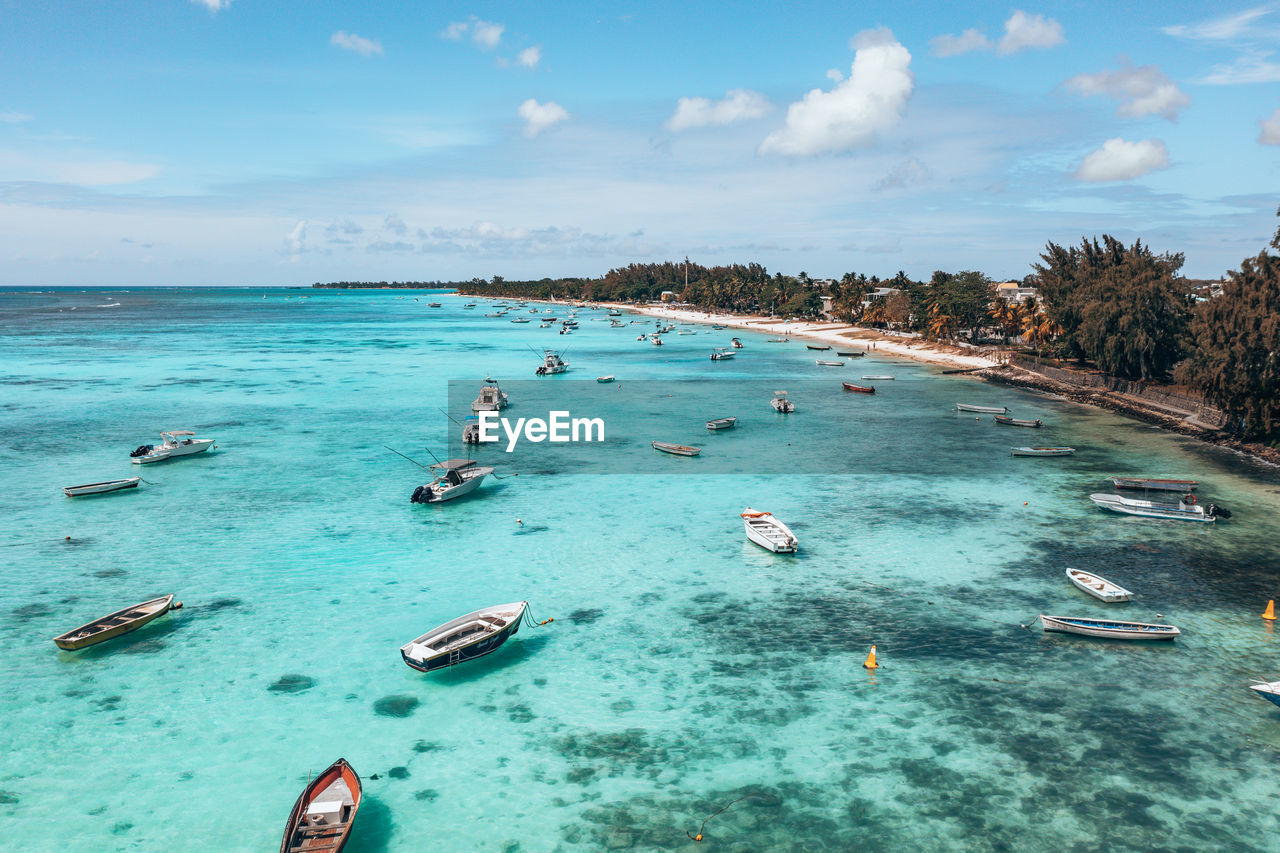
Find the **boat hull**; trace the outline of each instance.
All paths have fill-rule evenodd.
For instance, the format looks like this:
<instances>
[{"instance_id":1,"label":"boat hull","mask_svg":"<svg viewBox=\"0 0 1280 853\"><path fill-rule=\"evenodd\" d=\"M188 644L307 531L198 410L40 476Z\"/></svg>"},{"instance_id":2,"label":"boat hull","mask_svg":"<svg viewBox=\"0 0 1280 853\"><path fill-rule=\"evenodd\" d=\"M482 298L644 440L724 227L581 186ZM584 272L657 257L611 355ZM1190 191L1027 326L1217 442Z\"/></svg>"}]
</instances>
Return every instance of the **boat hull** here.
<instances>
[{"instance_id":1,"label":"boat hull","mask_svg":"<svg viewBox=\"0 0 1280 853\"><path fill-rule=\"evenodd\" d=\"M715 419L706 422L706 429L714 431L733 429L736 425L736 417Z\"/></svg>"},{"instance_id":2,"label":"boat hull","mask_svg":"<svg viewBox=\"0 0 1280 853\"><path fill-rule=\"evenodd\" d=\"M1254 690L1257 694L1267 701L1275 705L1280 706L1280 682L1273 682L1264 684L1250 685L1250 689Z\"/></svg>"},{"instance_id":3,"label":"boat hull","mask_svg":"<svg viewBox=\"0 0 1280 853\"><path fill-rule=\"evenodd\" d=\"M756 514L750 507L742 514L746 535L748 540L774 553L795 553L798 547L798 540L786 525L768 513ZM759 524L762 518L767 519L768 524ZM768 535L772 530L776 535Z\"/></svg>"},{"instance_id":4,"label":"boat hull","mask_svg":"<svg viewBox=\"0 0 1280 853\"><path fill-rule=\"evenodd\" d=\"M654 441L650 443L653 449L669 454L690 457L696 456L701 452L699 448Z\"/></svg>"},{"instance_id":5,"label":"boat hull","mask_svg":"<svg viewBox=\"0 0 1280 853\"><path fill-rule=\"evenodd\" d=\"M66 497L75 497L109 493L126 489L136 488L140 480L139 476L125 479L66 487L62 488Z\"/></svg>"},{"instance_id":6,"label":"boat hull","mask_svg":"<svg viewBox=\"0 0 1280 853\"><path fill-rule=\"evenodd\" d=\"M1075 453L1075 449L1066 447L1054 448L1021 447L1017 448L1011 448L1011 456L1020 457L1051 457L1068 456Z\"/></svg>"},{"instance_id":7,"label":"boat hull","mask_svg":"<svg viewBox=\"0 0 1280 853\"><path fill-rule=\"evenodd\" d=\"M1202 523L1214 523L1216 518L1197 506L1190 509L1171 506L1162 506L1146 501L1132 501L1113 495L1099 493L1090 495L1090 499L1101 508L1114 512L1142 517Z\"/></svg>"},{"instance_id":8,"label":"boat hull","mask_svg":"<svg viewBox=\"0 0 1280 853\"><path fill-rule=\"evenodd\" d=\"M1114 583L1093 574L1069 568L1065 572L1072 584L1085 593L1104 602L1111 603L1126 602L1131 600L1131 593L1127 590Z\"/></svg>"},{"instance_id":9,"label":"boat hull","mask_svg":"<svg viewBox=\"0 0 1280 853\"><path fill-rule=\"evenodd\" d=\"M139 629L168 612L172 604L173 594L151 600L111 613L53 639L55 643L62 650L75 651L107 641ZM124 622L84 636L77 636L97 625L135 610L139 610L149 608L146 612Z\"/></svg>"},{"instance_id":10,"label":"boat hull","mask_svg":"<svg viewBox=\"0 0 1280 853\"><path fill-rule=\"evenodd\" d=\"M999 407L957 403L956 406L957 411L976 413L999 414L1007 414L1008 408L1003 406Z\"/></svg>"},{"instance_id":11,"label":"boat hull","mask_svg":"<svg viewBox=\"0 0 1280 853\"><path fill-rule=\"evenodd\" d=\"M845 390L851 392L867 394L874 394L876 389L872 386L863 386L853 383L845 382L841 384Z\"/></svg>"},{"instance_id":12,"label":"boat hull","mask_svg":"<svg viewBox=\"0 0 1280 853\"><path fill-rule=\"evenodd\" d=\"M421 672L432 672L486 656L496 651L511 637L518 633L523 617L524 609L522 605L518 615L500 630L465 646L420 660L411 657L405 649L401 648L402 658L407 666ZM461 621L477 614L471 614L455 621Z\"/></svg>"},{"instance_id":13,"label":"boat hull","mask_svg":"<svg viewBox=\"0 0 1280 853\"><path fill-rule=\"evenodd\" d=\"M1181 632L1173 626L1139 623L1119 622L1068 617L1055 617L1043 615L1039 617L1046 632L1068 633L1099 638L1119 640L1136 640L1140 641L1155 640L1169 641L1175 639Z\"/></svg>"},{"instance_id":14,"label":"boat hull","mask_svg":"<svg viewBox=\"0 0 1280 853\"><path fill-rule=\"evenodd\" d=\"M318 853L341 853L348 840L362 801L362 785L358 776L345 759L341 758L308 784L293 806L280 847L280 853L314 850ZM345 821L329 825L322 823L314 825L303 825L309 808L331 785L340 780L345 784L352 801Z\"/></svg>"},{"instance_id":15,"label":"boat hull","mask_svg":"<svg viewBox=\"0 0 1280 853\"><path fill-rule=\"evenodd\" d=\"M207 451L215 442L211 439L197 439L188 444L169 446L163 445L144 456L136 457L131 460L133 464L148 464L197 454Z\"/></svg>"},{"instance_id":16,"label":"boat hull","mask_svg":"<svg viewBox=\"0 0 1280 853\"><path fill-rule=\"evenodd\" d=\"M994 420L997 424L1020 427L1033 428L1041 428L1042 422L1038 420L1017 419L1000 415L995 415Z\"/></svg>"},{"instance_id":17,"label":"boat hull","mask_svg":"<svg viewBox=\"0 0 1280 853\"><path fill-rule=\"evenodd\" d=\"M1198 486L1198 481L1166 479L1113 477L1111 481L1117 489L1152 491L1166 491L1184 493L1194 491Z\"/></svg>"}]
</instances>

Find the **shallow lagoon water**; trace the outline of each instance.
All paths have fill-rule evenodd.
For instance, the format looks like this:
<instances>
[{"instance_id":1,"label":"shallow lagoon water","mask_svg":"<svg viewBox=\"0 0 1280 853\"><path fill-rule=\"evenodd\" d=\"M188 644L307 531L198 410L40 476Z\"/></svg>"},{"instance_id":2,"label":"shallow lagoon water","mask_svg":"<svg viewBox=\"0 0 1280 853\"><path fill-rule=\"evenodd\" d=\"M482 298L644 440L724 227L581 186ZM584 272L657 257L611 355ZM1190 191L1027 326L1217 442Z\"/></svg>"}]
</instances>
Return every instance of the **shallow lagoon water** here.
<instances>
[{"instance_id":1,"label":"shallow lagoon water","mask_svg":"<svg viewBox=\"0 0 1280 853\"><path fill-rule=\"evenodd\" d=\"M5 469L0 635L5 647L0 705L0 824L14 850L151 850L179 837L190 850L271 849L305 779L343 755L364 778L366 799L349 851L680 849L716 809L702 832L718 849L1265 849L1278 828L1280 712L1246 690L1251 677L1280 678L1275 635L1257 614L1279 591L1280 489L1272 469L1114 415L873 355L840 370L819 368L802 343L704 327L654 348L584 310L575 335L485 316L455 296L351 291L0 292L0 451ZM724 413L708 381L708 411L671 411L671 435L629 435L620 474L504 469L473 498L438 507L408 503L423 474L382 445L425 459L457 431L444 417L449 380L531 380L540 347L565 348L574 371L547 384L614 373L609 422L653 423L652 383L687 378L760 382L759 410L725 436L699 434L702 419ZM427 628L481 605L523 598L548 626L523 630L496 655L443 674L424 677L401 664L398 647ZM1235 517L1212 527L1126 518L1097 511L1086 497L1119 472L1192 477ZM83 653L57 652L50 637L121 605L171 591L187 606L126 638ZM1040 613L1165 618L1184 630L1176 643L1125 645L1021 629ZM126 456L166 428L192 428L220 444L206 456L140 468ZM801 537L801 554L776 557L746 542L738 515L745 504L774 511ZM1135 603L1111 608L1080 595L1062 576L1067 565L1093 569L1139 593ZM950 412L957 400L1007 404L1048 423L1036 433ZM746 460L796 453L795 472L704 473L717 445ZM61 485L137 473L149 480L137 492L68 501ZM1033 442L1078 446L1071 459L1010 459L1008 447ZM695 441L705 458L632 455L651 439ZM806 390L796 414L778 420L766 401L785 382ZM874 397L841 394L838 380L893 372ZM710 363L706 354L736 333L747 346L732 363ZM871 675L860 665L874 642L883 668ZM814 398L810 382L830 382L831 398Z\"/></svg>"}]
</instances>

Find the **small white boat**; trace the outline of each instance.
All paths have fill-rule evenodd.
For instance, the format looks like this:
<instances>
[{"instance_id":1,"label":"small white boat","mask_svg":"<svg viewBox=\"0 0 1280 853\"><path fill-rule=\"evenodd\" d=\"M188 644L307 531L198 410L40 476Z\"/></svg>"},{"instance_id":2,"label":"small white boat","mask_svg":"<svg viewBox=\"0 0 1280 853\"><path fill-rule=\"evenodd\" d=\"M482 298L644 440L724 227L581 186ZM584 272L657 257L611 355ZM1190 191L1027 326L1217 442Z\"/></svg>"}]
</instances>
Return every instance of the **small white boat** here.
<instances>
[{"instance_id":1,"label":"small white boat","mask_svg":"<svg viewBox=\"0 0 1280 853\"><path fill-rule=\"evenodd\" d=\"M744 523L747 539L775 553L795 553L798 546L798 540L787 526L768 512L757 511L748 506L741 514Z\"/></svg>"},{"instance_id":2,"label":"small white boat","mask_svg":"<svg viewBox=\"0 0 1280 853\"><path fill-rule=\"evenodd\" d=\"M655 334L650 338L650 342L655 346L661 346L664 344L663 340L659 336Z\"/></svg>"},{"instance_id":3,"label":"small white boat","mask_svg":"<svg viewBox=\"0 0 1280 853\"><path fill-rule=\"evenodd\" d=\"M716 348L710 355L710 360L727 360L733 358L736 354L732 348Z\"/></svg>"},{"instance_id":4,"label":"small white boat","mask_svg":"<svg viewBox=\"0 0 1280 853\"><path fill-rule=\"evenodd\" d=\"M1051 457L1068 456L1075 453L1075 449L1070 447L1015 447L1011 449L1011 456L1020 457Z\"/></svg>"},{"instance_id":5,"label":"small white boat","mask_svg":"<svg viewBox=\"0 0 1280 853\"><path fill-rule=\"evenodd\" d=\"M895 379L895 377L891 375L862 375L862 380L883 381L891 381Z\"/></svg>"},{"instance_id":6,"label":"small white boat","mask_svg":"<svg viewBox=\"0 0 1280 853\"><path fill-rule=\"evenodd\" d=\"M94 483L63 487L64 494L68 497L73 497L108 493L137 487L141 477L131 477Z\"/></svg>"},{"instance_id":7,"label":"small white boat","mask_svg":"<svg viewBox=\"0 0 1280 853\"><path fill-rule=\"evenodd\" d=\"M769 338L766 342L789 342L789 339L785 338Z\"/></svg>"},{"instance_id":8,"label":"small white boat","mask_svg":"<svg viewBox=\"0 0 1280 853\"><path fill-rule=\"evenodd\" d=\"M427 307L434 308L438 308L442 307L442 304L438 302L430 302Z\"/></svg>"},{"instance_id":9,"label":"small white boat","mask_svg":"<svg viewBox=\"0 0 1280 853\"><path fill-rule=\"evenodd\" d=\"M540 376L557 374L565 372L569 370L568 362L564 362L556 351L548 350L544 350L544 361L542 365L536 369L535 374Z\"/></svg>"},{"instance_id":10,"label":"small white boat","mask_svg":"<svg viewBox=\"0 0 1280 853\"><path fill-rule=\"evenodd\" d=\"M986 406L962 403L956 403L956 410L962 412L982 413L993 414L1006 414L1009 409L1005 406Z\"/></svg>"},{"instance_id":11,"label":"small white boat","mask_svg":"<svg viewBox=\"0 0 1280 853\"><path fill-rule=\"evenodd\" d=\"M834 361L816 360L815 364L819 366L841 367L845 366L844 361Z\"/></svg>"},{"instance_id":12,"label":"small white boat","mask_svg":"<svg viewBox=\"0 0 1280 853\"><path fill-rule=\"evenodd\" d=\"M470 613L439 626L401 647L402 660L410 667L423 672L450 667L494 652L511 636L518 632L528 602L516 602L490 607Z\"/></svg>"},{"instance_id":13,"label":"small white boat","mask_svg":"<svg viewBox=\"0 0 1280 853\"><path fill-rule=\"evenodd\" d=\"M647 340L647 335L645 334L641 334L635 339L638 341L643 341Z\"/></svg>"},{"instance_id":14,"label":"small white boat","mask_svg":"<svg viewBox=\"0 0 1280 853\"><path fill-rule=\"evenodd\" d=\"M193 439L194 432L186 430L161 431L163 442L157 445L142 445L130 454L133 464L146 464L179 457L197 454L206 451L213 446L215 439Z\"/></svg>"},{"instance_id":15,"label":"small white boat","mask_svg":"<svg viewBox=\"0 0 1280 853\"><path fill-rule=\"evenodd\" d=\"M495 384L483 385L476 399L472 401L471 408L472 412L491 411L497 411L507 408L509 404L509 397Z\"/></svg>"},{"instance_id":16,"label":"small white boat","mask_svg":"<svg viewBox=\"0 0 1280 853\"><path fill-rule=\"evenodd\" d=\"M1214 523L1218 517L1228 518L1230 514L1210 502L1207 507L1197 503L1194 495L1185 495L1176 504L1127 498L1117 495L1101 493L1096 493L1089 496L1092 501L1101 508L1120 513L1146 517L1206 523Z\"/></svg>"},{"instance_id":17,"label":"small white boat","mask_svg":"<svg viewBox=\"0 0 1280 853\"><path fill-rule=\"evenodd\" d=\"M615 381L615 375L607 375L598 377L597 377L596 381L599 383L611 383Z\"/></svg>"},{"instance_id":18,"label":"small white boat","mask_svg":"<svg viewBox=\"0 0 1280 853\"><path fill-rule=\"evenodd\" d=\"M700 452L700 448L673 443L656 441L652 441L651 446L655 449L670 454L690 457L697 456Z\"/></svg>"},{"instance_id":19,"label":"small white boat","mask_svg":"<svg viewBox=\"0 0 1280 853\"><path fill-rule=\"evenodd\" d=\"M438 470L442 472L432 483L416 487L411 497L411 503L426 503L441 502L459 498L476 490L486 476L494 472L495 468L488 466L480 466L474 460L458 459L452 459L429 466L434 470Z\"/></svg>"},{"instance_id":20,"label":"small white boat","mask_svg":"<svg viewBox=\"0 0 1280 853\"><path fill-rule=\"evenodd\" d=\"M1160 624L1144 623L1076 617L1055 617L1041 614L1039 617L1046 632L1058 632L1110 639L1125 640L1172 640L1180 634L1180 630L1175 626Z\"/></svg>"},{"instance_id":21,"label":"small white boat","mask_svg":"<svg viewBox=\"0 0 1280 853\"><path fill-rule=\"evenodd\" d=\"M790 413L795 411L795 403L787 398L787 391L774 391L774 396L770 404L778 413Z\"/></svg>"},{"instance_id":22,"label":"small white boat","mask_svg":"<svg viewBox=\"0 0 1280 853\"><path fill-rule=\"evenodd\" d=\"M1042 422L1038 419L1019 419L1003 415L995 415L993 419L997 424L1033 428L1041 428Z\"/></svg>"},{"instance_id":23,"label":"small white boat","mask_svg":"<svg viewBox=\"0 0 1280 853\"><path fill-rule=\"evenodd\" d=\"M731 339L731 343L733 347L739 349L744 348L744 344L737 338L735 337Z\"/></svg>"},{"instance_id":24,"label":"small white boat","mask_svg":"<svg viewBox=\"0 0 1280 853\"><path fill-rule=\"evenodd\" d=\"M713 431L724 430L733 428L736 424L737 417L723 417L706 421L706 428Z\"/></svg>"},{"instance_id":25,"label":"small white boat","mask_svg":"<svg viewBox=\"0 0 1280 853\"><path fill-rule=\"evenodd\" d=\"M1065 573L1068 578L1078 589L1107 603L1125 602L1131 599L1131 592L1116 584L1091 573L1071 568L1066 568Z\"/></svg>"},{"instance_id":26,"label":"small white boat","mask_svg":"<svg viewBox=\"0 0 1280 853\"><path fill-rule=\"evenodd\" d=\"M516 317L509 322L517 324L524 324L532 322L529 318L524 317Z\"/></svg>"}]
</instances>

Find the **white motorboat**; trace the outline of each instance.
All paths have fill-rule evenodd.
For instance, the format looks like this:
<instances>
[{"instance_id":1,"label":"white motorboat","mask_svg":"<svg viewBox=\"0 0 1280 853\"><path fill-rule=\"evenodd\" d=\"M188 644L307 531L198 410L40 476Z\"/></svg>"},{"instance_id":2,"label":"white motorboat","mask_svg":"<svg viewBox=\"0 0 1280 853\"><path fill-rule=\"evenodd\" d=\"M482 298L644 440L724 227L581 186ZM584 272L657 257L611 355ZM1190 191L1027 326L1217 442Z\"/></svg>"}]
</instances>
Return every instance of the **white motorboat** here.
<instances>
[{"instance_id":1,"label":"white motorboat","mask_svg":"<svg viewBox=\"0 0 1280 853\"><path fill-rule=\"evenodd\" d=\"M733 347L739 349L744 348L744 345L739 338L733 337L731 341Z\"/></svg>"},{"instance_id":2,"label":"white motorboat","mask_svg":"<svg viewBox=\"0 0 1280 853\"><path fill-rule=\"evenodd\" d=\"M1066 568L1065 573L1069 580L1078 588L1088 594L1105 602L1112 603L1130 601L1132 593L1119 585L1091 573L1071 568Z\"/></svg>"},{"instance_id":3,"label":"white motorboat","mask_svg":"<svg viewBox=\"0 0 1280 853\"><path fill-rule=\"evenodd\" d=\"M1176 504L1172 503L1133 499L1111 494L1097 493L1088 496L1098 506L1111 511L1145 517L1207 523L1215 522L1219 517L1227 518L1231 515L1225 510L1211 503L1206 506L1198 504L1194 495L1188 494L1181 497Z\"/></svg>"},{"instance_id":4,"label":"white motorboat","mask_svg":"<svg viewBox=\"0 0 1280 853\"><path fill-rule=\"evenodd\" d=\"M509 322L517 324L524 324L532 322L529 318L524 317L516 317Z\"/></svg>"},{"instance_id":5,"label":"white motorboat","mask_svg":"<svg viewBox=\"0 0 1280 853\"><path fill-rule=\"evenodd\" d=\"M480 439L480 426L478 417L475 414L466 418L463 426L462 435L462 441L464 444L475 445L482 443Z\"/></svg>"},{"instance_id":6,"label":"white motorboat","mask_svg":"<svg viewBox=\"0 0 1280 853\"><path fill-rule=\"evenodd\" d=\"M451 459L430 466L432 470L437 470L442 473L429 484L417 487L410 498L413 503L443 502L464 496L476 490L486 476L494 472L495 468L488 466L480 466L475 460L459 459Z\"/></svg>"},{"instance_id":7,"label":"white motorboat","mask_svg":"<svg viewBox=\"0 0 1280 853\"><path fill-rule=\"evenodd\" d=\"M795 411L795 403L787 398L787 391L774 391L774 396L771 401L771 405L778 413L789 413Z\"/></svg>"},{"instance_id":8,"label":"white motorboat","mask_svg":"<svg viewBox=\"0 0 1280 853\"><path fill-rule=\"evenodd\" d=\"M556 351L548 350L544 350L544 362L535 372L538 376L558 374L569 370L568 362L564 362Z\"/></svg>"},{"instance_id":9,"label":"white motorboat","mask_svg":"<svg viewBox=\"0 0 1280 853\"><path fill-rule=\"evenodd\" d=\"M1180 630L1175 626L1160 624L1131 622L1077 617L1058 617L1041 614L1039 617L1046 632L1061 632L1101 638L1123 640L1173 640L1180 634Z\"/></svg>"},{"instance_id":10,"label":"white motorboat","mask_svg":"<svg viewBox=\"0 0 1280 853\"><path fill-rule=\"evenodd\" d=\"M1020 457L1051 457L1068 456L1075 453L1075 448L1069 447L1015 447L1011 449L1011 456Z\"/></svg>"},{"instance_id":11,"label":"white motorboat","mask_svg":"<svg viewBox=\"0 0 1280 853\"><path fill-rule=\"evenodd\" d=\"M1259 696L1276 705L1280 705L1280 681L1272 682L1260 682L1250 685L1250 689L1254 690Z\"/></svg>"},{"instance_id":12,"label":"white motorboat","mask_svg":"<svg viewBox=\"0 0 1280 853\"><path fill-rule=\"evenodd\" d=\"M477 398L470 403L472 412L491 411L499 411L509 406L509 399L496 383L482 386Z\"/></svg>"},{"instance_id":13,"label":"white motorboat","mask_svg":"<svg viewBox=\"0 0 1280 853\"><path fill-rule=\"evenodd\" d=\"M733 358L736 354L734 350L730 348L716 348L710 355L710 360L727 360Z\"/></svg>"},{"instance_id":14,"label":"white motorboat","mask_svg":"<svg viewBox=\"0 0 1280 853\"><path fill-rule=\"evenodd\" d=\"M662 346L664 343L661 337L656 334L650 337L650 342L655 346Z\"/></svg>"},{"instance_id":15,"label":"white motorboat","mask_svg":"<svg viewBox=\"0 0 1280 853\"><path fill-rule=\"evenodd\" d=\"M706 429L716 431L730 429L736 425L737 417L732 416L713 419L706 422Z\"/></svg>"},{"instance_id":16,"label":"white motorboat","mask_svg":"<svg viewBox=\"0 0 1280 853\"><path fill-rule=\"evenodd\" d=\"M956 410L962 412L982 413L993 414L1006 414L1008 410L1006 406L986 406L962 403L956 403Z\"/></svg>"},{"instance_id":17,"label":"white motorboat","mask_svg":"<svg viewBox=\"0 0 1280 853\"><path fill-rule=\"evenodd\" d=\"M742 513L746 534L749 540L775 553L794 553L798 546L798 540L787 526L768 512L757 511L748 506Z\"/></svg>"},{"instance_id":18,"label":"white motorboat","mask_svg":"<svg viewBox=\"0 0 1280 853\"><path fill-rule=\"evenodd\" d=\"M130 454L133 464L146 464L200 453L206 451L214 445L215 439L194 439L194 432L186 430L161 431L162 443L157 445L142 445Z\"/></svg>"},{"instance_id":19,"label":"white motorboat","mask_svg":"<svg viewBox=\"0 0 1280 853\"><path fill-rule=\"evenodd\" d=\"M448 667L486 655L495 651L511 636L518 632L528 602L522 601L485 608L444 623L401 647L402 658L407 665L419 671L426 672Z\"/></svg>"},{"instance_id":20,"label":"white motorboat","mask_svg":"<svg viewBox=\"0 0 1280 853\"><path fill-rule=\"evenodd\" d=\"M647 335L645 334L641 334L635 339L638 341L643 341L647 340Z\"/></svg>"},{"instance_id":21,"label":"white motorboat","mask_svg":"<svg viewBox=\"0 0 1280 853\"><path fill-rule=\"evenodd\" d=\"M63 487L64 494L68 497L73 497L108 493L137 487L140 477L133 477L93 483Z\"/></svg>"}]
</instances>

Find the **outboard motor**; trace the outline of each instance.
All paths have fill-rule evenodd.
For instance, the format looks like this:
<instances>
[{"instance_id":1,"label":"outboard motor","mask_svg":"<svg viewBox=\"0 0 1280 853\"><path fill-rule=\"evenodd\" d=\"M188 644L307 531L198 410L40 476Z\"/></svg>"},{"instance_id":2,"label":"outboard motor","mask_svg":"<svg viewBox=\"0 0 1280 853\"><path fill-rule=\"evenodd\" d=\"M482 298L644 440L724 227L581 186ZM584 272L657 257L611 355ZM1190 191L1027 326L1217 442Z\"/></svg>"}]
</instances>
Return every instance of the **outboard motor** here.
<instances>
[{"instance_id":1,"label":"outboard motor","mask_svg":"<svg viewBox=\"0 0 1280 853\"><path fill-rule=\"evenodd\" d=\"M416 503L422 503L427 502L427 495L430 493L426 486L419 485L413 492L411 498L411 502Z\"/></svg>"},{"instance_id":2,"label":"outboard motor","mask_svg":"<svg viewBox=\"0 0 1280 853\"><path fill-rule=\"evenodd\" d=\"M1232 513L1228 510L1219 506L1214 503L1210 503L1206 508L1206 514L1211 517L1219 517L1224 519L1228 519L1232 517Z\"/></svg>"},{"instance_id":3,"label":"outboard motor","mask_svg":"<svg viewBox=\"0 0 1280 853\"><path fill-rule=\"evenodd\" d=\"M144 456L150 453L153 449L153 445L141 445L134 451L130 455L131 458L136 458Z\"/></svg>"}]
</instances>

